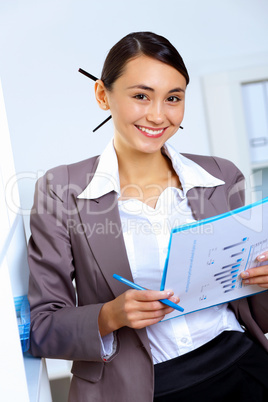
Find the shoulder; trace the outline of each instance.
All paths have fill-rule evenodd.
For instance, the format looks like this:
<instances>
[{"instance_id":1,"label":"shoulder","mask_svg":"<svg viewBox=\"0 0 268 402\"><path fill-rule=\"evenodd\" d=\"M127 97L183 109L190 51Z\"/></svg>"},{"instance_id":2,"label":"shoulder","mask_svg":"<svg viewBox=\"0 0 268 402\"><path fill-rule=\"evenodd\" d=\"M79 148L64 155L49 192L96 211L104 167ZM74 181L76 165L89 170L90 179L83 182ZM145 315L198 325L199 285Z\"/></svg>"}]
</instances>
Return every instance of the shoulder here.
<instances>
[{"instance_id":1,"label":"shoulder","mask_svg":"<svg viewBox=\"0 0 268 402\"><path fill-rule=\"evenodd\" d=\"M38 180L37 185L39 191L52 193L65 192L74 192L79 194L86 186L92 178L97 167L99 156L95 156L85 160L70 164L62 165L49 169L42 177Z\"/></svg>"},{"instance_id":2,"label":"shoulder","mask_svg":"<svg viewBox=\"0 0 268 402\"><path fill-rule=\"evenodd\" d=\"M199 165L204 169L214 176L226 182L231 182L235 181L235 182L245 179L242 173L234 163L229 160L220 157L200 155L184 153L183 152L183 156L190 159Z\"/></svg>"},{"instance_id":3,"label":"shoulder","mask_svg":"<svg viewBox=\"0 0 268 402\"><path fill-rule=\"evenodd\" d=\"M204 169L214 176L225 182L225 185L218 187L222 193L227 199L228 205L230 210L243 206L245 202L245 180L244 176L234 163L226 159L218 157L188 154L184 154L184 156L190 159L199 165Z\"/></svg>"},{"instance_id":4,"label":"shoulder","mask_svg":"<svg viewBox=\"0 0 268 402\"><path fill-rule=\"evenodd\" d=\"M66 177L70 177L73 180L79 180L79 177L84 174L89 173L94 173L96 169L97 166L98 156L94 156L94 157L89 158L75 163L63 165L58 166L48 170L45 175L50 176L58 180L59 181L66 180Z\"/></svg>"}]
</instances>

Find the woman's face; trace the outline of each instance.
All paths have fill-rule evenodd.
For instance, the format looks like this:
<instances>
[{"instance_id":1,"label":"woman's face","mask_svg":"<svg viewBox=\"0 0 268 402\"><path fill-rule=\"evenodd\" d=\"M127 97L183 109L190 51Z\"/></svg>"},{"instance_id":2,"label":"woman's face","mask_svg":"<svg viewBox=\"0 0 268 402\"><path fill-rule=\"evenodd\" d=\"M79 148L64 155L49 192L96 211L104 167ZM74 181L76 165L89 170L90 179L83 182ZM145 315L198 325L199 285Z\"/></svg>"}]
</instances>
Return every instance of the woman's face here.
<instances>
[{"instance_id":1,"label":"woman's face","mask_svg":"<svg viewBox=\"0 0 268 402\"><path fill-rule=\"evenodd\" d=\"M129 61L125 67L123 75L114 82L112 91L106 91L107 101L112 115L115 128L114 139L114 143L116 151L127 151L132 150L136 152L151 153L159 151L164 143L175 134L183 120L185 101L186 80L176 69L166 64L152 58L143 55Z\"/></svg>"}]
</instances>

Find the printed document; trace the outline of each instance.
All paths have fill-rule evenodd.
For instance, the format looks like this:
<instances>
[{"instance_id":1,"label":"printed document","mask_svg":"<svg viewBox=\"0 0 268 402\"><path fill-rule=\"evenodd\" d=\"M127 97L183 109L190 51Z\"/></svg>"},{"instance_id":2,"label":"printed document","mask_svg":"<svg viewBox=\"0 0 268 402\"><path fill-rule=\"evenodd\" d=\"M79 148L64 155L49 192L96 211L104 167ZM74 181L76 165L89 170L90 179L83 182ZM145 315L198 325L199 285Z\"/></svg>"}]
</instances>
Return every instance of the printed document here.
<instances>
[{"instance_id":1,"label":"printed document","mask_svg":"<svg viewBox=\"0 0 268 402\"><path fill-rule=\"evenodd\" d=\"M175 310L164 319L169 319L181 315L261 292L266 290L256 285L244 285L240 276L241 271L254 267L267 264L267 262L260 263L256 261L256 257L264 251L268 250L268 198L221 215L181 226L172 230L167 258L163 274L161 289L172 289L180 299L180 306L184 308L183 314Z\"/></svg>"}]
</instances>

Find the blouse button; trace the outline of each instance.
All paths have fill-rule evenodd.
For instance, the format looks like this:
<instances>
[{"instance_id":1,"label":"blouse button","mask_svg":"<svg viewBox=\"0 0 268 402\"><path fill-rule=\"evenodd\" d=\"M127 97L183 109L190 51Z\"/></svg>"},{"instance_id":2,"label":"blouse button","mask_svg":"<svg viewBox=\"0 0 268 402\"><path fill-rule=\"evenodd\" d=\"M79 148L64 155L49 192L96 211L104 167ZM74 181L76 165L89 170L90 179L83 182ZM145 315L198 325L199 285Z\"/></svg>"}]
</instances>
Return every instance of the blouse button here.
<instances>
[{"instance_id":1,"label":"blouse button","mask_svg":"<svg viewBox=\"0 0 268 402\"><path fill-rule=\"evenodd\" d=\"M184 338L181 338L181 342L183 343L187 343L188 339L186 337L182 337Z\"/></svg>"}]
</instances>

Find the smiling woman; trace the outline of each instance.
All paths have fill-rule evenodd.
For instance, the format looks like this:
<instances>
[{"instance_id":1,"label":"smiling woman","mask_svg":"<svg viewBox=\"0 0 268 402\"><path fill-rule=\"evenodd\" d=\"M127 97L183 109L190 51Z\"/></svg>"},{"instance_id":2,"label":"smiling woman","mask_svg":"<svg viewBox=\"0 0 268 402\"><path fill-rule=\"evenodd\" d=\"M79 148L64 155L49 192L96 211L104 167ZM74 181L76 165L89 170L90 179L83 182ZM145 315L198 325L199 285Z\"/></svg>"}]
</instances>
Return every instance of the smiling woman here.
<instances>
[{"instance_id":1,"label":"smiling woman","mask_svg":"<svg viewBox=\"0 0 268 402\"><path fill-rule=\"evenodd\" d=\"M186 88L189 82L188 73L180 55L167 39L150 32L140 32L127 35L111 49L105 61L101 77L95 84L96 101L103 110L110 109L114 126L113 138L101 155L75 164L54 168L38 181L31 220L32 235L29 244L29 262L30 268L29 299L31 307L31 353L37 356L74 360L69 402L89 402L94 401L163 402L197 399L202 402L224 401L234 398L238 401L266 401L268 396L267 381L268 372L267 341L263 333L268 332L268 292L263 292L249 298L232 302L168 320L162 319L174 309L160 302L164 298L178 304L180 295L174 295L172 290L159 291L172 228L191 221L210 217L242 206L244 201L244 181L242 173L229 161L214 157L187 154L183 156L169 145L168 140L180 129L184 114ZM244 278L268 289L268 266L264 265ZM129 289L114 279L112 274L117 274L141 286L144 290ZM200 269L204 269L205 263L200 260ZM73 278L76 283L76 293L73 285ZM262 262L268 259L265 253Z\"/></svg>"}]
</instances>

